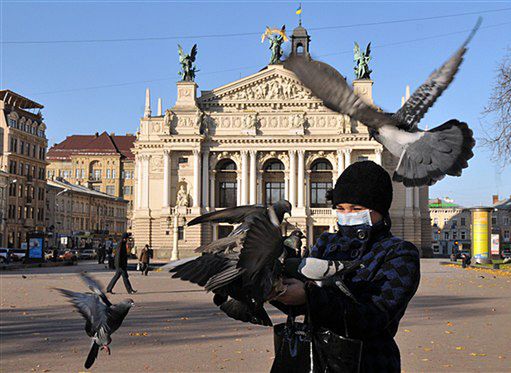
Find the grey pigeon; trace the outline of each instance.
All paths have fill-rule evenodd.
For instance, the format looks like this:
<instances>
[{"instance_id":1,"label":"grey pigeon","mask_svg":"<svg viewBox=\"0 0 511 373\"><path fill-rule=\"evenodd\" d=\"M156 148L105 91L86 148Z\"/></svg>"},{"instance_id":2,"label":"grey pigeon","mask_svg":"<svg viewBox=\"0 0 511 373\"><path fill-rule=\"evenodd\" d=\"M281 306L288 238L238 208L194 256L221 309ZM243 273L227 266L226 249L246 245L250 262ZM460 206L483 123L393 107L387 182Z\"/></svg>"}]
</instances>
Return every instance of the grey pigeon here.
<instances>
[{"instance_id":1,"label":"grey pigeon","mask_svg":"<svg viewBox=\"0 0 511 373\"><path fill-rule=\"evenodd\" d=\"M462 62L468 44L481 24L481 17L467 39L457 51L419 87L400 109L393 114L383 112L365 102L353 92L342 75L330 65L304 57L293 55L285 61L284 66L294 72L305 86L329 108L340 113L345 114L369 127L370 135L399 160L393 175L393 181L402 182L406 187L431 185L447 175L460 176L463 169L469 166L467 162L473 155L472 149L475 144L472 132L465 123L453 119L429 131L420 130L417 125L428 110L452 81Z\"/></svg>"},{"instance_id":2,"label":"grey pigeon","mask_svg":"<svg viewBox=\"0 0 511 373\"><path fill-rule=\"evenodd\" d=\"M87 334L92 340L92 344L84 366L87 370L92 366L96 359L100 348L106 350L110 356L111 352L109 346L111 342L111 336L121 325L134 303L133 299L127 299L118 304L114 305L110 302L102 290L101 286L91 277L82 272L81 277L92 293L79 293L63 289L56 289L67 298L86 320L85 329Z\"/></svg>"},{"instance_id":3,"label":"grey pigeon","mask_svg":"<svg viewBox=\"0 0 511 373\"><path fill-rule=\"evenodd\" d=\"M282 283L282 261L286 253L283 242L285 238L281 236L280 226L286 213L291 214L291 203L282 199L268 208L256 205L233 207L199 216L188 223L189 226L207 222L214 223L224 222L238 225L229 236L199 247L195 250L203 254L199 257L171 269L170 272L174 272L173 278L177 278L197 284L214 293L213 302L232 319L271 327L272 323L263 306L265 302L273 298L285 289Z\"/></svg>"}]
</instances>

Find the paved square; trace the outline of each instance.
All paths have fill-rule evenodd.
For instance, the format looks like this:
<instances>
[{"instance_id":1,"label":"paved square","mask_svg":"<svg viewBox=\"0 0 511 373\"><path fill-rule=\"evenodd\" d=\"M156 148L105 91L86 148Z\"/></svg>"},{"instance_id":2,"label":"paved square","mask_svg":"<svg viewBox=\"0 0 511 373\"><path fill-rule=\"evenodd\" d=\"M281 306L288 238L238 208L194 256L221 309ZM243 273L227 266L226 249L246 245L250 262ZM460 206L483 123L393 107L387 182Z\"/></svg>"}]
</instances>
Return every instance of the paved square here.
<instances>
[{"instance_id":1,"label":"paved square","mask_svg":"<svg viewBox=\"0 0 511 373\"><path fill-rule=\"evenodd\" d=\"M102 352L91 371L112 372L194 372L221 371L230 372L255 371L268 372L273 358L272 329L231 321L212 304L211 297L198 287L171 278L167 273L151 272L147 278L135 272L130 272L133 285L139 292L132 296L136 303L122 326L113 336L111 357ZM468 372L502 372L511 370L511 354L508 349L511 333L511 277L499 276L477 271L440 266L438 260L421 260L422 276L420 288L401 323L397 338L401 350L403 370L407 372L425 371ZM86 290L75 273L85 269L106 285L113 273L96 264L81 263L77 266L1 272L1 372L81 372L90 343L83 329L84 323L81 317L52 287L61 287L77 291ZM111 297L114 304L127 296L121 280L114 290L118 292ZM270 315L278 322L283 319L275 309Z\"/></svg>"}]
</instances>

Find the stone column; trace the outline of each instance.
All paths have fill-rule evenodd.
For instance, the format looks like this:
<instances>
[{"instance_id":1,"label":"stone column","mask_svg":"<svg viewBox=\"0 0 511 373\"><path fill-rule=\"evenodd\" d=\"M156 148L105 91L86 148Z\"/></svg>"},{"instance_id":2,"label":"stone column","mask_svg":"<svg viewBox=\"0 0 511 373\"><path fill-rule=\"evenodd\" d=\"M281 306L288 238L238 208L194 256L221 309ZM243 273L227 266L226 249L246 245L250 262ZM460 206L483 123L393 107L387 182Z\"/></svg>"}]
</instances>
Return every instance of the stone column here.
<instances>
[{"instance_id":1,"label":"stone column","mask_svg":"<svg viewBox=\"0 0 511 373\"><path fill-rule=\"evenodd\" d=\"M413 187L405 187L405 206L408 210L408 208L413 208Z\"/></svg>"},{"instance_id":2,"label":"stone column","mask_svg":"<svg viewBox=\"0 0 511 373\"><path fill-rule=\"evenodd\" d=\"M166 209L170 207L170 200L171 178L171 155L170 150L163 150L164 155L163 158L164 159L163 182L163 192L162 207Z\"/></svg>"},{"instance_id":3,"label":"stone column","mask_svg":"<svg viewBox=\"0 0 511 373\"><path fill-rule=\"evenodd\" d=\"M216 206L215 186L215 181L216 171L214 170L213 169L210 173L210 205L209 203L210 208L215 208Z\"/></svg>"},{"instance_id":4,"label":"stone column","mask_svg":"<svg viewBox=\"0 0 511 373\"><path fill-rule=\"evenodd\" d=\"M202 205L205 209L206 208L210 206L209 199L209 150L205 150L202 155Z\"/></svg>"},{"instance_id":5,"label":"stone column","mask_svg":"<svg viewBox=\"0 0 511 373\"><path fill-rule=\"evenodd\" d=\"M239 171L237 171L237 191L237 206L240 206L241 204L241 177L242 179L241 172Z\"/></svg>"},{"instance_id":6,"label":"stone column","mask_svg":"<svg viewBox=\"0 0 511 373\"><path fill-rule=\"evenodd\" d=\"M382 149L379 148L375 150L375 161L378 165L382 165Z\"/></svg>"},{"instance_id":7,"label":"stone column","mask_svg":"<svg viewBox=\"0 0 511 373\"><path fill-rule=\"evenodd\" d=\"M136 169L137 173L136 186L136 205L137 209L141 209L142 193L142 160L140 155L136 157Z\"/></svg>"},{"instance_id":8,"label":"stone column","mask_svg":"<svg viewBox=\"0 0 511 373\"><path fill-rule=\"evenodd\" d=\"M194 178L193 201L193 207L200 207L200 190L201 192L200 179L201 172L200 165L200 151L199 149L195 149L193 150L194 166Z\"/></svg>"},{"instance_id":9,"label":"stone column","mask_svg":"<svg viewBox=\"0 0 511 373\"><path fill-rule=\"evenodd\" d=\"M337 178L341 175L345 168L345 165L343 151L339 150L337 152Z\"/></svg>"},{"instance_id":10,"label":"stone column","mask_svg":"<svg viewBox=\"0 0 511 373\"><path fill-rule=\"evenodd\" d=\"M250 204L256 204L257 186L257 151L255 150L250 150Z\"/></svg>"},{"instance_id":11,"label":"stone column","mask_svg":"<svg viewBox=\"0 0 511 373\"><path fill-rule=\"evenodd\" d=\"M142 208L144 209L148 209L149 207L149 167L150 157L149 155L145 155L142 159L143 165L143 173L142 178L143 176L142 189Z\"/></svg>"},{"instance_id":12,"label":"stone column","mask_svg":"<svg viewBox=\"0 0 511 373\"><path fill-rule=\"evenodd\" d=\"M241 154L241 205L246 205L248 202L247 194L248 188L248 151L242 149Z\"/></svg>"},{"instance_id":13,"label":"stone column","mask_svg":"<svg viewBox=\"0 0 511 373\"><path fill-rule=\"evenodd\" d=\"M305 165L304 164L304 150L299 150L297 151L298 155L298 171L297 186L298 190L297 197L298 195L297 207L299 208L303 208L304 206L304 183L305 185L304 169Z\"/></svg>"},{"instance_id":14,"label":"stone column","mask_svg":"<svg viewBox=\"0 0 511 373\"><path fill-rule=\"evenodd\" d=\"M284 178L284 184L285 182L284 189L285 187L284 194L284 198L289 201L289 172L287 171L285 171Z\"/></svg>"},{"instance_id":15,"label":"stone column","mask_svg":"<svg viewBox=\"0 0 511 373\"><path fill-rule=\"evenodd\" d=\"M344 159L345 157L344 167L347 168L350 164L351 166L351 157L352 149L350 148L346 149L344 149Z\"/></svg>"},{"instance_id":16,"label":"stone column","mask_svg":"<svg viewBox=\"0 0 511 373\"><path fill-rule=\"evenodd\" d=\"M257 173L257 178L259 187L257 195L257 203L262 204L264 204L263 197L263 190L265 187L265 185L263 183L263 170L258 170Z\"/></svg>"},{"instance_id":17,"label":"stone column","mask_svg":"<svg viewBox=\"0 0 511 373\"><path fill-rule=\"evenodd\" d=\"M289 175L289 201L294 208L296 205L296 154L296 150L290 150L289 153L290 166Z\"/></svg>"}]
</instances>

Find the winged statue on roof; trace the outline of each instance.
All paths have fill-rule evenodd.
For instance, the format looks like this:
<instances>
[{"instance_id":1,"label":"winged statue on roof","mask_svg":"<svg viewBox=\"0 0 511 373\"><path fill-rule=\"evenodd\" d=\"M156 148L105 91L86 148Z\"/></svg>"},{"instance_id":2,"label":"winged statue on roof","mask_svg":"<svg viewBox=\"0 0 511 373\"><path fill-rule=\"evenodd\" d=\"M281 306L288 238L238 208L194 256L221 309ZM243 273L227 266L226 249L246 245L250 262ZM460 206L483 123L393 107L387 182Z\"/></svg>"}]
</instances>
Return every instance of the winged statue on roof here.
<instances>
[{"instance_id":1,"label":"winged statue on roof","mask_svg":"<svg viewBox=\"0 0 511 373\"><path fill-rule=\"evenodd\" d=\"M280 29L276 28L271 28L267 26L265 31L262 35L261 40L262 44L267 38L270 42L270 46L269 48L272 52L269 64L278 64L283 54L282 46L283 42L287 42L289 40L285 32L285 24Z\"/></svg>"},{"instance_id":2,"label":"winged statue on roof","mask_svg":"<svg viewBox=\"0 0 511 373\"><path fill-rule=\"evenodd\" d=\"M182 81L194 81L195 77L195 73L199 71L194 65L197 53L197 43L192 48L190 54L185 54L182 47L178 43L179 60L181 67L182 71L179 72L179 74L182 78Z\"/></svg>"},{"instance_id":3,"label":"winged statue on roof","mask_svg":"<svg viewBox=\"0 0 511 373\"><path fill-rule=\"evenodd\" d=\"M370 52L371 54L371 42L367 46L365 52L361 51L359 44L355 41L354 52L354 61L356 62L356 66L354 67L355 75L357 79L370 79L370 75L373 70L370 70L368 65L371 59Z\"/></svg>"}]
</instances>

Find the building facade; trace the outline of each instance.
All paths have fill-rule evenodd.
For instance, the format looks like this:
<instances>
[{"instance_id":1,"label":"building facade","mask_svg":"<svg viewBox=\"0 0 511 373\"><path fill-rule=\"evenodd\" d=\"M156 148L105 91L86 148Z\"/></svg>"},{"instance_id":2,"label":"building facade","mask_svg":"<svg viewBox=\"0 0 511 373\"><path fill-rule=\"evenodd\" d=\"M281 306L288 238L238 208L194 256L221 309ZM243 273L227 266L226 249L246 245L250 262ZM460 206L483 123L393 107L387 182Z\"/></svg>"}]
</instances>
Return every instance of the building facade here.
<instances>
[{"instance_id":1,"label":"building facade","mask_svg":"<svg viewBox=\"0 0 511 373\"><path fill-rule=\"evenodd\" d=\"M46 179L46 159L47 141L45 133L46 127L41 113L42 105L18 94L9 90L1 90L0 95L0 102L1 116L0 120L1 136L0 142L2 147L0 161L1 170L9 174L7 204L7 211L4 244L9 247L20 247L22 243L26 242L27 234L34 231L45 231L46 227L45 197Z\"/></svg>"},{"instance_id":2,"label":"building facade","mask_svg":"<svg viewBox=\"0 0 511 373\"><path fill-rule=\"evenodd\" d=\"M46 204L49 212L48 230L52 239L51 245L57 245L61 237L65 237L71 242L84 238L120 238L127 228L127 217L128 201L121 198L109 195L86 187L86 186L73 184L61 178L47 181L48 189Z\"/></svg>"},{"instance_id":3,"label":"building facade","mask_svg":"<svg viewBox=\"0 0 511 373\"><path fill-rule=\"evenodd\" d=\"M186 223L200 214L237 205L256 204L270 204L282 198L289 200L294 207L289 222L306 232L308 246L325 230L333 231L336 227L336 219L331 207L325 198L326 191L332 188L338 176L351 163L362 160L372 160L392 171L398 162L376 142L370 139L366 127L348 117L329 110L301 84L295 75L281 65L269 65L257 73L197 95L197 85L193 82L177 82L177 103L163 114L159 107L157 116L152 114L149 90L146 91L146 105L135 145L136 175L133 229L136 246L151 244L157 257L166 258L190 255L197 246L226 235L233 229L230 225L208 225L187 227ZM394 183L394 200L391 210L393 233L413 242L420 248L430 249L430 224L427 201L428 188L410 188ZM293 53L309 53L309 35L301 26L293 31ZM359 80L353 82L355 92L372 105L372 80Z\"/></svg>"},{"instance_id":4,"label":"building facade","mask_svg":"<svg viewBox=\"0 0 511 373\"><path fill-rule=\"evenodd\" d=\"M470 209L461 206L448 199L442 199L438 198L429 201L429 207L431 219L431 231L432 233L431 242L434 255L447 256L455 252L460 248L470 250L471 244L471 213Z\"/></svg>"},{"instance_id":5,"label":"building facade","mask_svg":"<svg viewBox=\"0 0 511 373\"><path fill-rule=\"evenodd\" d=\"M136 137L130 134L122 135L104 133L92 135L75 135L69 136L62 142L53 146L49 149L47 158L49 163L47 169L47 178L52 181L61 178L73 184L89 187L97 191L128 201L127 219L131 219L134 183L134 157L131 151Z\"/></svg>"},{"instance_id":6,"label":"building facade","mask_svg":"<svg viewBox=\"0 0 511 373\"><path fill-rule=\"evenodd\" d=\"M7 244L6 240L7 234L7 229L8 203L8 196L10 179L8 173L0 170L0 246L5 247Z\"/></svg>"},{"instance_id":7,"label":"building facade","mask_svg":"<svg viewBox=\"0 0 511 373\"><path fill-rule=\"evenodd\" d=\"M453 200L437 198L429 201L429 207L431 219L432 243L432 249L434 254L442 256L447 256L460 249L471 251L471 247L472 213L471 208L467 208L456 204ZM491 234L499 236L499 251L507 249L511 249L511 197L506 199L499 199L499 195L492 195L492 203L487 207L491 209Z\"/></svg>"},{"instance_id":8,"label":"building facade","mask_svg":"<svg viewBox=\"0 0 511 373\"><path fill-rule=\"evenodd\" d=\"M501 253L503 249L504 250L511 250L511 195L509 198L499 199L499 195L493 195L492 200L492 207L493 209L491 226L492 224L492 234L497 234L499 237L499 247Z\"/></svg>"}]
</instances>

